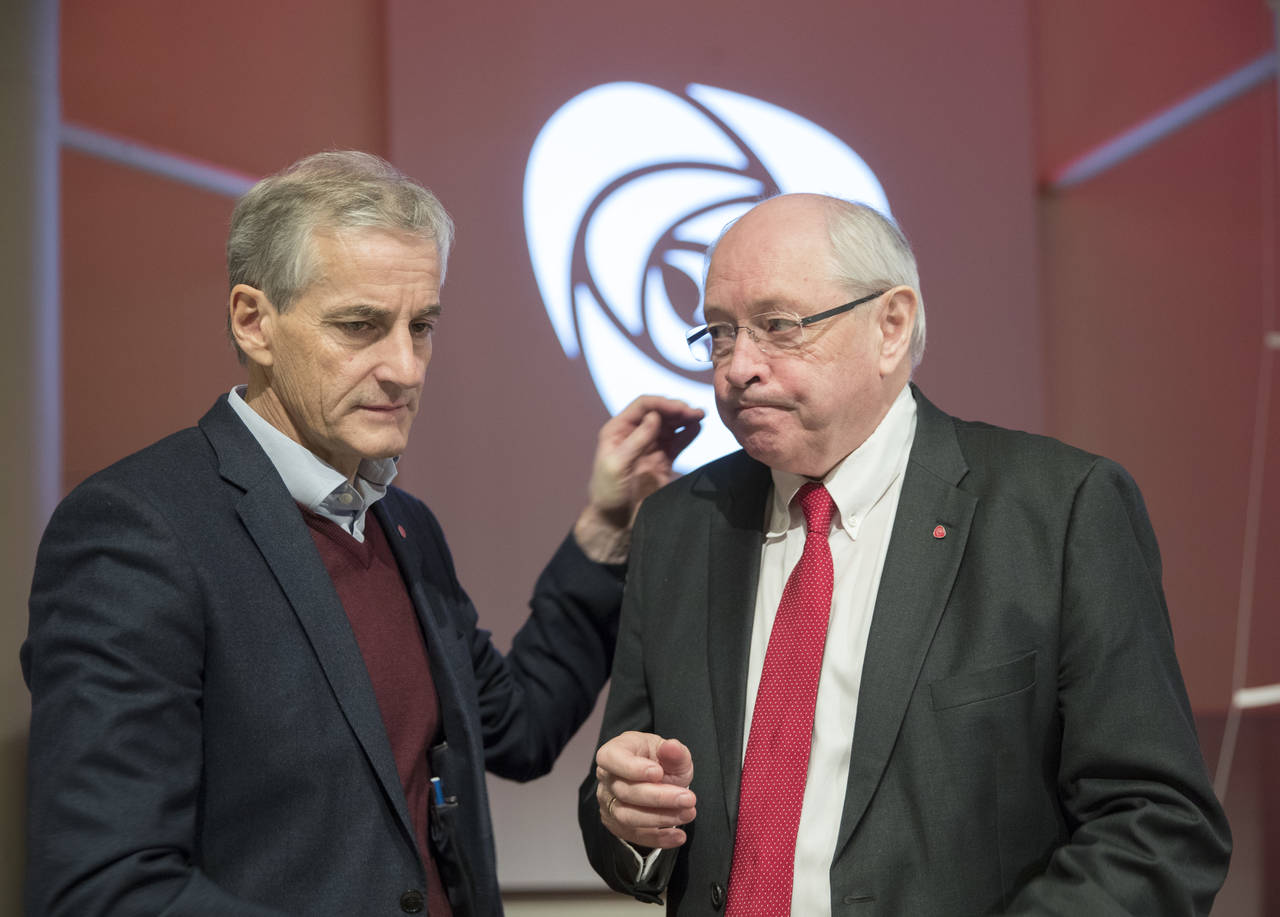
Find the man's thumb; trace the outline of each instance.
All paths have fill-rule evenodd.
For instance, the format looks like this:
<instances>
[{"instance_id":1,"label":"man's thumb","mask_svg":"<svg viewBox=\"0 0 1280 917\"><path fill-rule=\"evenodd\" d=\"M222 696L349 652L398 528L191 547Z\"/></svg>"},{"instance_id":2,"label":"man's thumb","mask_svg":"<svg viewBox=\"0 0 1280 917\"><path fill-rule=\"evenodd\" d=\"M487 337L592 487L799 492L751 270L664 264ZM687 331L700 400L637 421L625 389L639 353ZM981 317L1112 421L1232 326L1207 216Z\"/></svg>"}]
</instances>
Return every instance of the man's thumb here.
<instances>
[{"instance_id":1,"label":"man's thumb","mask_svg":"<svg viewBox=\"0 0 1280 917\"><path fill-rule=\"evenodd\" d=\"M658 749L658 762L663 768L665 782L687 787L691 782L693 774L693 765L689 749L676 739L668 739L661 744Z\"/></svg>"}]
</instances>

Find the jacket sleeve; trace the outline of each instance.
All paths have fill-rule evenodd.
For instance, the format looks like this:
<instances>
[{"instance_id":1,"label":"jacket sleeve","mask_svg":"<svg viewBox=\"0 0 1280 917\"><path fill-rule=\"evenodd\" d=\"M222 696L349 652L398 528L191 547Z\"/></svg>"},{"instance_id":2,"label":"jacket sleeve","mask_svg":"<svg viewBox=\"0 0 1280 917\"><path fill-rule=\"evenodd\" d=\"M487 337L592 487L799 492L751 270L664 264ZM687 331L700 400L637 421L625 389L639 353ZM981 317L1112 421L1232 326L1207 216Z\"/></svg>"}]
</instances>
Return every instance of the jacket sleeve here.
<instances>
[{"instance_id":1,"label":"jacket sleeve","mask_svg":"<svg viewBox=\"0 0 1280 917\"><path fill-rule=\"evenodd\" d=\"M535 584L528 617L514 637L511 650L504 655L493 645L489 631L479 626L478 614L458 581L450 554L435 515L415 501L420 517L430 527L437 550L426 559L428 578L447 594L456 629L468 648L476 693L485 766L490 772L510 780L527 781L549 772L559 754L591 712L610 673L616 640L625 566L595 563L585 556L571 534L566 537Z\"/></svg>"},{"instance_id":2,"label":"jacket sleeve","mask_svg":"<svg viewBox=\"0 0 1280 917\"><path fill-rule=\"evenodd\" d=\"M654 723L643 669L644 637L642 632L644 601L644 540L647 529L645 508L643 503L633 533L633 545L622 610L618 648L611 677L609 692L597 747L621 733L629 730L652 732ZM596 797L596 784L594 760L579 793L579 822L588 858L593 868L610 887L645 902L660 904L677 859L677 850L667 851L660 855L643 881L638 881L636 859L631 849L605 828L600 818Z\"/></svg>"},{"instance_id":3,"label":"jacket sleeve","mask_svg":"<svg viewBox=\"0 0 1280 917\"><path fill-rule=\"evenodd\" d=\"M1130 477L1112 461L1097 460L1075 493L1065 547L1058 688L1062 727L1057 786L1070 838L1051 855L1045 870L1025 884L1007 909L1012 915L1141 914L1182 915L1207 914L1227 871L1231 837L1222 809L1210 786L1177 662L1163 593L1158 549L1140 493Z\"/></svg>"},{"instance_id":4,"label":"jacket sleeve","mask_svg":"<svg viewBox=\"0 0 1280 917\"><path fill-rule=\"evenodd\" d=\"M229 895L192 864L202 760L201 700L203 619L193 570L167 520L138 494L93 478L62 502L49 524L38 553L30 603L29 635L21 651L22 670L33 697L29 749L26 909L32 915L164 914L169 915L268 915L277 913Z\"/></svg>"}]
</instances>

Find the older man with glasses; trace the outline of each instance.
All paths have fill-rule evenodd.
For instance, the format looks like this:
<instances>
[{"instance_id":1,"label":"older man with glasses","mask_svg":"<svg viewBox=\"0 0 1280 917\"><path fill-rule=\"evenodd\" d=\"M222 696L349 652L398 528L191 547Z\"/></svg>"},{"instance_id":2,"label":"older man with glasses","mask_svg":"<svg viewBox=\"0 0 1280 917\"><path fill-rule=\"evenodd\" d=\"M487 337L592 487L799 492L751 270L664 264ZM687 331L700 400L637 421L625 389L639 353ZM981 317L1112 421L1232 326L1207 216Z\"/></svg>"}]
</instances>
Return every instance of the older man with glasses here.
<instances>
[{"instance_id":1,"label":"older man with glasses","mask_svg":"<svg viewBox=\"0 0 1280 917\"><path fill-rule=\"evenodd\" d=\"M933 406L909 380L924 348L924 315L914 257L899 228L870 208L819 195L786 195L761 203L726 230L709 258L704 324L687 335L693 355L712 364L718 412L744 449L695 471L647 500L636 523L618 647L595 767L581 790L580 820L590 860L609 885L680 915L746 915L1205 914L1224 878L1230 850L1229 827L1210 788L1173 646L1155 541L1137 486L1118 465L1047 438L954 419Z\"/></svg>"}]
</instances>

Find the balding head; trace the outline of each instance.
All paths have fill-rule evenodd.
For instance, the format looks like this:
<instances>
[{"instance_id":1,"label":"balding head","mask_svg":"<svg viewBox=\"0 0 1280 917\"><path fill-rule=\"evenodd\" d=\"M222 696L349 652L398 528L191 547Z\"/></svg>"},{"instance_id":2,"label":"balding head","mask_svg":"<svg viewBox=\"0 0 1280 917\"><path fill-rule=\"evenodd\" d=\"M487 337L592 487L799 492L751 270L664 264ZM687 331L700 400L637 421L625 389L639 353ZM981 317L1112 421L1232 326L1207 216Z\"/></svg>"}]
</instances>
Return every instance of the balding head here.
<instances>
[{"instance_id":1,"label":"balding head","mask_svg":"<svg viewBox=\"0 0 1280 917\"><path fill-rule=\"evenodd\" d=\"M817 194L777 196L756 206L725 231L711 256L706 283L706 320L744 327L731 353L716 361L714 370L717 405L726 424L750 454L774 468L819 478L867 439L911 375L910 343L919 301L914 287L878 275L855 281L839 270L831 225L849 205ZM790 350L771 348L766 330L769 314L782 313L802 318L828 311L857 298L884 291L866 303L804 327L802 341Z\"/></svg>"}]
</instances>

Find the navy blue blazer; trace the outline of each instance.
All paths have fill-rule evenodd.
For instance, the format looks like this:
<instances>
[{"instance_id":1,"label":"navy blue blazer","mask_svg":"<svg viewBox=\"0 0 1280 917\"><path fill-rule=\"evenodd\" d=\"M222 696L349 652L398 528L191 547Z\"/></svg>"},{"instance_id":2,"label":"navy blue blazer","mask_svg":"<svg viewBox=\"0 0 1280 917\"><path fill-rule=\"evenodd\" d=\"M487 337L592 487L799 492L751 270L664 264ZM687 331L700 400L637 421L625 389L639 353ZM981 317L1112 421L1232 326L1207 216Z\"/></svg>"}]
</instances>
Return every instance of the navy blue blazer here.
<instances>
[{"instance_id":1,"label":"navy blue blazer","mask_svg":"<svg viewBox=\"0 0 1280 917\"><path fill-rule=\"evenodd\" d=\"M254 915L282 914L393 915L420 908L426 881L390 746L359 648L302 516L270 462L223 397L194 428L177 433L89 478L58 506L39 549L30 605L30 631L20 657L32 698L29 768L27 907L29 914ZM523 781L543 774L590 711L610 669L621 593L621 569L591 563L569 537L536 583L528 619L505 657L496 650L460 586L440 526L424 504L394 488L372 510L388 536L422 627L441 704L445 745L433 752L433 768L451 798L452 841L442 863L453 897L466 896L475 915L501 914L484 771Z\"/></svg>"},{"instance_id":2,"label":"navy blue blazer","mask_svg":"<svg viewBox=\"0 0 1280 917\"><path fill-rule=\"evenodd\" d=\"M917 425L869 631L838 840L831 868L831 913L837 917L961 915L1205 915L1226 874L1231 839L1222 810L1210 787L1175 654L1161 582L1158 548L1137 486L1119 465L1049 439L949 417L916 392ZM768 468L738 452L685 476L647 499L636 521L617 655L600 741L632 728L679 739L692 750L698 811L683 848L662 856L650 881L634 883L634 858L600 823L593 771L582 787L579 816L590 860L610 886L649 901L665 893L669 915L713 917L725 904L738 811L749 644L770 475Z\"/></svg>"}]
</instances>

